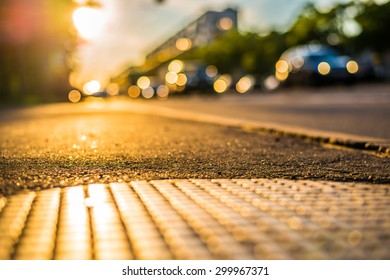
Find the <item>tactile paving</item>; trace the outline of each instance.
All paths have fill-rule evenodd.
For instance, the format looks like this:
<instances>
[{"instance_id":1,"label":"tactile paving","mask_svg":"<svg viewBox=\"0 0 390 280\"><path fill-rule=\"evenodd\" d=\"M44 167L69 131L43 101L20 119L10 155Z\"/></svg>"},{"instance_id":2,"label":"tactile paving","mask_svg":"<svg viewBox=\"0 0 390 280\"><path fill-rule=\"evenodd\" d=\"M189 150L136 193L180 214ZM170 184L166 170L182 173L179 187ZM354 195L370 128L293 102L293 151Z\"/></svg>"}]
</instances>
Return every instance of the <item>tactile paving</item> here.
<instances>
[{"instance_id":1,"label":"tactile paving","mask_svg":"<svg viewBox=\"0 0 390 280\"><path fill-rule=\"evenodd\" d=\"M0 197L0 259L25 259L29 260L64 259L72 260L105 259L113 260L124 259L390 259L390 185L381 185L276 179L231 179L201 180L180 180L135 181L128 183L95 184L22 193L8 197Z\"/></svg>"}]
</instances>

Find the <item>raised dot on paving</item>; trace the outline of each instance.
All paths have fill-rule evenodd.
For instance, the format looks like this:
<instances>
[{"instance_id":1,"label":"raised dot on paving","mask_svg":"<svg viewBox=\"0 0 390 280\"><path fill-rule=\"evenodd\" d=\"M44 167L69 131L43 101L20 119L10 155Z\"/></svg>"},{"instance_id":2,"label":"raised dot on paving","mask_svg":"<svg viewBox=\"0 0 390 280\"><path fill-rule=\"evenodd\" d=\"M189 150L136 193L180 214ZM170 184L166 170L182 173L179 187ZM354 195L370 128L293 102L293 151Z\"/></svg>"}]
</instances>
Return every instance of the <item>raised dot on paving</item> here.
<instances>
[{"instance_id":1,"label":"raised dot on paving","mask_svg":"<svg viewBox=\"0 0 390 280\"><path fill-rule=\"evenodd\" d=\"M110 188L118 208L121 218L123 222L133 250L134 255L138 259L170 259L173 257L156 225L153 221L146 208L137 194L130 186L124 183L111 183Z\"/></svg>"},{"instance_id":2,"label":"raised dot on paving","mask_svg":"<svg viewBox=\"0 0 390 280\"><path fill-rule=\"evenodd\" d=\"M15 259L30 259L45 260L53 258L53 254L55 242L60 198L60 189L54 189L43 191L38 193L36 198L33 204L26 224L16 250Z\"/></svg>"},{"instance_id":3,"label":"raised dot on paving","mask_svg":"<svg viewBox=\"0 0 390 280\"><path fill-rule=\"evenodd\" d=\"M92 243L90 224L90 220L88 210L85 204L85 191L83 187L78 186L76 187L70 187L63 190L60 206L60 212L54 257L55 259L78 260L87 260L93 258Z\"/></svg>"},{"instance_id":4,"label":"raised dot on paving","mask_svg":"<svg viewBox=\"0 0 390 280\"><path fill-rule=\"evenodd\" d=\"M7 197L0 197L0 259L64 259L68 260L99 259L140 259L144 260L171 259L390 259L390 185L363 184L302 180L274 179L205 179L173 180L134 181L126 183L95 184L22 193Z\"/></svg>"},{"instance_id":5,"label":"raised dot on paving","mask_svg":"<svg viewBox=\"0 0 390 280\"><path fill-rule=\"evenodd\" d=\"M134 182L131 185L134 190L139 196L141 200L145 201L146 208L152 217L174 257L180 259L199 259L204 257L204 254L200 251L205 247L197 235L193 233L188 225L172 206L157 189L152 186L154 185ZM192 246L181 246L176 242L189 243L191 242ZM177 230L174 228L181 228Z\"/></svg>"},{"instance_id":6,"label":"raised dot on paving","mask_svg":"<svg viewBox=\"0 0 390 280\"><path fill-rule=\"evenodd\" d=\"M93 239L94 254L96 259L132 259L133 257L127 235L121 219L109 189L104 185L89 185L88 188L88 206L90 210Z\"/></svg>"},{"instance_id":7,"label":"raised dot on paving","mask_svg":"<svg viewBox=\"0 0 390 280\"><path fill-rule=\"evenodd\" d=\"M16 246L22 233L24 227L33 202L36 194L32 192L28 192L10 197L0 215L0 259L4 260L13 258Z\"/></svg>"}]
</instances>

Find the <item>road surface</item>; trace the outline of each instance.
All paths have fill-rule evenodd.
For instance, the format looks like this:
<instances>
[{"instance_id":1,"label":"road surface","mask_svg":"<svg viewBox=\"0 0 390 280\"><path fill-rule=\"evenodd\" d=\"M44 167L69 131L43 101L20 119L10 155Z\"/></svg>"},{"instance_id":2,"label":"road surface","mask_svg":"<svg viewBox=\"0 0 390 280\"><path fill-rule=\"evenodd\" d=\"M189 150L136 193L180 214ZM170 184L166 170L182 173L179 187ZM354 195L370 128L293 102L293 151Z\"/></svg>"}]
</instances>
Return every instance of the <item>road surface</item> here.
<instances>
[{"instance_id":1,"label":"road surface","mask_svg":"<svg viewBox=\"0 0 390 280\"><path fill-rule=\"evenodd\" d=\"M300 128L330 132L335 132L375 138L386 139L390 142L390 99L390 84L369 84L348 87L342 86L333 86L318 88L299 88L281 89L276 92L268 93L260 92L256 90L244 95L233 92L225 94L212 94L195 95L190 98L172 98L161 103L163 107L186 111L194 111L200 113L260 122L286 126L293 128Z\"/></svg>"},{"instance_id":2,"label":"road surface","mask_svg":"<svg viewBox=\"0 0 390 280\"><path fill-rule=\"evenodd\" d=\"M22 189L42 189L63 186L143 179L186 178L281 178L369 182L390 183L390 161L388 157L352 150L330 148L317 143L301 140L293 137L246 131L239 128L166 118L149 114L136 113L137 103L130 101L108 101L100 100L96 102L53 104L24 109L12 109L2 110L0 114L0 176L1 193L10 194Z\"/></svg>"}]
</instances>

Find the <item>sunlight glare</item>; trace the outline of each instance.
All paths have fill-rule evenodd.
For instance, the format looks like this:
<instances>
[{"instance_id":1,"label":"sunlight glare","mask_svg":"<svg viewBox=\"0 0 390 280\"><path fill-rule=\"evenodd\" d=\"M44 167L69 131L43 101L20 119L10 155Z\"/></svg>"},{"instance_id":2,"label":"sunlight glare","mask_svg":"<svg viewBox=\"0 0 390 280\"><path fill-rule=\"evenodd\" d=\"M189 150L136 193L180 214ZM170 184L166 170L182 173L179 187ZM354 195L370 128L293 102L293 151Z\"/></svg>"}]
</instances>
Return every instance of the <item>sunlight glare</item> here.
<instances>
[{"instance_id":1,"label":"sunlight glare","mask_svg":"<svg viewBox=\"0 0 390 280\"><path fill-rule=\"evenodd\" d=\"M105 24L105 15L103 11L99 9L86 7L81 7L76 9L73 13L72 17L74 25L79 35L86 40L90 40L95 38L100 35L102 31Z\"/></svg>"},{"instance_id":2,"label":"sunlight glare","mask_svg":"<svg viewBox=\"0 0 390 280\"><path fill-rule=\"evenodd\" d=\"M85 84L83 88L84 92L88 95L91 95L99 91L101 87L101 85L99 81L95 80L92 80L86 83Z\"/></svg>"}]
</instances>

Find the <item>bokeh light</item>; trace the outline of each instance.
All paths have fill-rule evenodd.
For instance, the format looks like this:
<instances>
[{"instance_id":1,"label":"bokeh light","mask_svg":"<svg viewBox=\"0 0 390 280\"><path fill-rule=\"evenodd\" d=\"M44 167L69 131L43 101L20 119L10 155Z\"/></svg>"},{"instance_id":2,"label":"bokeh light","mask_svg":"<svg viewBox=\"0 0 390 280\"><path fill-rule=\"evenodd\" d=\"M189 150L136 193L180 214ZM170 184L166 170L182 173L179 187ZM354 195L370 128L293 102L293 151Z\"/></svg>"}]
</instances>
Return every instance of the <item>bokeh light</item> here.
<instances>
[{"instance_id":1,"label":"bokeh light","mask_svg":"<svg viewBox=\"0 0 390 280\"><path fill-rule=\"evenodd\" d=\"M137 86L133 85L128 88L128 95L132 98L137 98L139 97L141 93L141 89Z\"/></svg>"},{"instance_id":2,"label":"bokeh light","mask_svg":"<svg viewBox=\"0 0 390 280\"><path fill-rule=\"evenodd\" d=\"M184 63L182 61L178 60L173 60L168 66L168 71L171 71L177 73L181 72L184 68Z\"/></svg>"},{"instance_id":3,"label":"bokeh light","mask_svg":"<svg viewBox=\"0 0 390 280\"><path fill-rule=\"evenodd\" d=\"M168 97L169 93L169 87L165 85L160 85L157 89L157 96L161 99L166 99Z\"/></svg>"},{"instance_id":4,"label":"bokeh light","mask_svg":"<svg viewBox=\"0 0 390 280\"><path fill-rule=\"evenodd\" d=\"M289 72L288 71L284 72L275 71L275 76L278 81L284 81L288 78L289 74Z\"/></svg>"},{"instance_id":5,"label":"bokeh light","mask_svg":"<svg viewBox=\"0 0 390 280\"><path fill-rule=\"evenodd\" d=\"M111 83L107 85L106 90L108 95L113 96L118 95L119 93L119 85L115 83Z\"/></svg>"},{"instance_id":6,"label":"bokeh light","mask_svg":"<svg viewBox=\"0 0 390 280\"><path fill-rule=\"evenodd\" d=\"M145 76L140 77L137 81L137 84L140 89L145 89L149 87L151 82L149 78Z\"/></svg>"},{"instance_id":7,"label":"bokeh light","mask_svg":"<svg viewBox=\"0 0 390 280\"><path fill-rule=\"evenodd\" d=\"M192 41L188 38L179 38L176 42L176 48L181 51L185 51L189 50L192 46Z\"/></svg>"},{"instance_id":8,"label":"bokeh light","mask_svg":"<svg viewBox=\"0 0 390 280\"><path fill-rule=\"evenodd\" d=\"M352 60L350 61L346 64L346 68L349 73L351 74L355 74L359 71L359 67L357 62Z\"/></svg>"},{"instance_id":9,"label":"bokeh light","mask_svg":"<svg viewBox=\"0 0 390 280\"><path fill-rule=\"evenodd\" d=\"M224 17L220 19L218 23L218 28L225 31L231 30L233 27L233 22L231 18L227 17Z\"/></svg>"},{"instance_id":10,"label":"bokeh light","mask_svg":"<svg viewBox=\"0 0 390 280\"><path fill-rule=\"evenodd\" d=\"M101 88L101 85L99 81L95 80L88 81L90 82L85 83L83 89L85 94L90 95L91 95L98 92Z\"/></svg>"},{"instance_id":11,"label":"bokeh light","mask_svg":"<svg viewBox=\"0 0 390 280\"><path fill-rule=\"evenodd\" d=\"M80 76L77 72L71 72L69 75L68 79L69 83L72 87L78 88L79 86L83 84Z\"/></svg>"},{"instance_id":12,"label":"bokeh light","mask_svg":"<svg viewBox=\"0 0 390 280\"><path fill-rule=\"evenodd\" d=\"M320 62L317 68L318 72L322 75L328 75L330 73L331 69L331 68L329 64L330 63L325 62L321 62L321 64Z\"/></svg>"},{"instance_id":13,"label":"bokeh light","mask_svg":"<svg viewBox=\"0 0 390 280\"><path fill-rule=\"evenodd\" d=\"M147 87L149 88L144 89L143 88L141 93L144 98L149 99L153 97L155 93L154 89L151 87Z\"/></svg>"},{"instance_id":14,"label":"bokeh light","mask_svg":"<svg viewBox=\"0 0 390 280\"><path fill-rule=\"evenodd\" d=\"M356 20L352 19L345 19L343 22L342 26L342 30L345 36L346 35L348 37L353 37L357 36L362 32L362 28L361 26Z\"/></svg>"},{"instance_id":15,"label":"bokeh light","mask_svg":"<svg viewBox=\"0 0 390 280\"><path fill-rule=\"evenodd\" d=\"M165 76L165 79L167 83L171 84L175 84L178 80L178 75L177 73L173 71L169 71Z\"/></svg>"},{"instance_id":16,"label":"bokeh light","mask_svg":"<svg viewBox=\"0 0 390 280\"><path fill-rule=\"evenodd\" d=\"M303 67L304 65L304 58L300 56L297 56L292 59L291 63L294 68L295 69L299 69Z\"/></svg>"},{"instance_id":17,"label":"bokeh light","mask_svg":"<svg viewBox=\"0 0 390 280\"><path fill-rule=\"evenodd\" d=\"M179 86L185 86L187 82L187 77L184 73L180 73L176 76L178 76L176 83Z\"/></svg>"},{"instance_id":18,"label":"bokeh light","mask_svg":"<svg viewBox=\"0 0 390 280\"><path fill-rule=\"evenodd\" d=\"M233 79L232 81L232 76L228 74L223 74L225 75L222 75L218 78L226 82L227 86L230 87L230 84L231 86Z\"/></svg>"},{"instance_id":19,"label":"bokeh light","mask_svg":"<svg viewBox=\"0 0 390 280\"><path fill-rule=\"evenodd\" d=\"M222 80L223 79L219 79L214 82L214 86L213 86L215 91L218 93L224 93L227 89L228 87L226 81Z\"/></svg>"},{"instance_id":20,"label":"bokeh light","mask_svg":"<svg viewBox=\"0 0 390 280\"><path fill-rule=\"evenodd\" d=\"M81 99L81 93L77 90L71 90L68 94L68 98L72 103L76 103L80 101Z\"/></svg>"},{"instance_id":21,"label":"bokeh light","mask_svg":"<svg viewBox=\"0 0 390 280\"><path fill-rule=\"evenodd\" d=\"M282 73L284 73L288 71L289 70L289 66L288 62L287 62L284 60L280 60L276 63L275 67L277 72Z\"/></svg>"},{"instance_id":22,"label":"bokeh light","mask_svg":"<svg viewBox=\"0 0 390 280\"><path fill-rule=\"evenodd\" d=\"M265 79L263 84L266 90L275 90L280 84L279 80L274 76L272 74Z\"/></svg>"},{"instance_id":23,"label":"bokeh light","mask_svg":"<svg viewBox=\"0 0 390 280\"><path fill-rule=\"evenodd\" d=\"M241 94L246 93L253 88L255 81L253 77L251 76L244 76L237 82L236 86L236 90Z\"/></svg>"},{"instance_id":24,"label":"bokeh light","mask_svg":"<svg viewBox=\"0 0 390 280\"><path fill-rule=\"evenodd\" d=\"M205 71L207 76L211 78L213 78L217 76L218 75L218 71L217 67L213 65L209 65L209 67L208 65Z\"/></svg>"},{"instance_id":25,"label":"bokeh light","mask_svg":"<svg viewBox=\"0 0 390 280\"><path fill-rule=\"evenodd\" d=\"M226 92L229 88L232 82L232 80L231 76L226 74L227 75L222 75L215 81L213 86L214 90L218 93L222 93Z\"/></svg>"}]
</instances>

